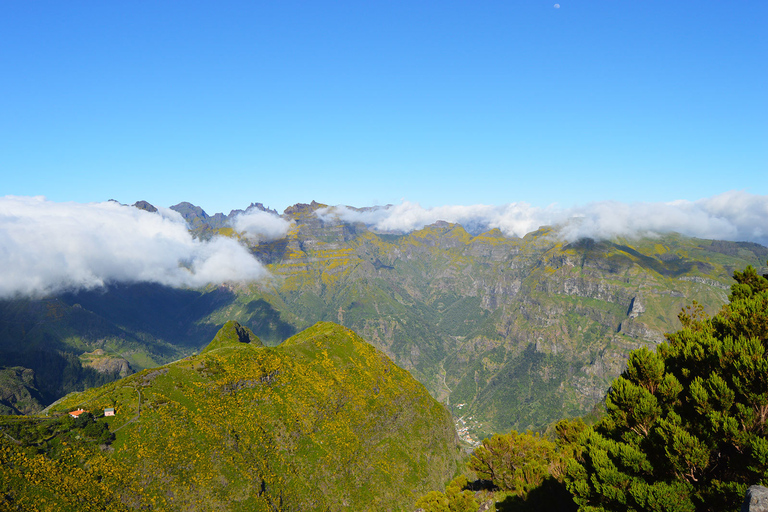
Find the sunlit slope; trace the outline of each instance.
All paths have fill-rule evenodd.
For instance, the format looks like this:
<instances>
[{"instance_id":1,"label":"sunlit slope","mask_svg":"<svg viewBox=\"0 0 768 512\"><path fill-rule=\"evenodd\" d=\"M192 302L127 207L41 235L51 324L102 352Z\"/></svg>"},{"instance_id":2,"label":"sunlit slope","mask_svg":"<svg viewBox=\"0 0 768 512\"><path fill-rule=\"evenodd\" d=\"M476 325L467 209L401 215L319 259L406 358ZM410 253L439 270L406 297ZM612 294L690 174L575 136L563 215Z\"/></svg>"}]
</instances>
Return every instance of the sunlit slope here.
<instances>
[{"instance_id":1,"label":"sunlit slope","mask_svg":"<svg viewBox=\"0 0 768 512\"><path fill-rule=\"evenodd\" d=\"M4 476L6 486L12 485L16 503L32 504L42 488L52 502L66 503L72 494L108 491L129 508L180 510L399 510L408 507L416 496L444 484L454 473L459 455L455 432L448 412L410 375L347 328L330 323L319 323L273 348L259 346L258 340L246 333L251 342L244 343L235 324L226 325L209 351L153 370L146 370L111 384L66 397L53 407L52 414L82 407L92 411L114 406L119 414L108 422L118 438L108 450L72 441L72 446L59 447L59 456L53 459L44 455L23 459L14 444L3 441L4 464L13 459L14 471ZM75 489L59 483L74 472L87 481Z\"/></svg>"},{"instance_id":2,"label":"sunlit slope","mask_svg":"<svg viewBox=\"0 0 768 512\"><path fill-rule=\"evenodd\" d=\"M461 226L440 222L405 235L378 233L361 224L352 225L315 216L318 204L291 206L284 215L295 222L285 238L249 247L270 269L270 279L256 283L231 283L199 290L175 290L154 285L124 285L37 301L0 301L0 365L34 370L34 387L47 403L67 392L115 378L109 370L125 360L136 371L172 361L201 349L224 323L232 318L251 329L265 345L273 346L319 321L334 321L354 330L418 379L477 435L514 429L539 428L562 416L585 414L600 400L611 380L620 373L630 349L657 344L665 332L678 330L677 312L696 299L712 314L724 303L733 271L749 264L764 269L768 249L755 244L700 240L673 234L637 239L562 241L555 228L543 228L522 238L507 237L499 230L471 234ZM4 403L10 411L33 407L16 380L7 380ZM216 229L223 236L240 236L229 227ZM206 224L205 237L217 231Z\"/></svg>"},{"instance_id":3,"label":"sunlit slope","mask_svg":"<svg viewBox=\"0 0 768 512\"><path fill-rule=\"evenodd\" d=\"M218 323L228 314L249 325L249 310L257 312L258 327L270 332L262 318L271 317L277 330L289 325L299 328L320 320L332 320L354 329L424 383L435 397L450 404L455 416L473 416L472 428L479 434L518 428L540 428L563 415L585 414L599 400L612 379L620 373L629 350L643 345L654 346L666 332L678 329L677 313L695 299L713 313L724 303L733 270L749 264L763 266L768 255L767 249L756 244L706 241L673 234L652 238L569 242L560 241L554 228L544 228L523 238L507 238L497 229L473 237L461 226L441 222L406 235L377 234L360 225L323 222L307 213L306 208L294 217L297 223L286 239L253 247L254 252L268 263L274 277L271 282L238 289L234 302L205 320Z\"/></svg>"}]
</instances>

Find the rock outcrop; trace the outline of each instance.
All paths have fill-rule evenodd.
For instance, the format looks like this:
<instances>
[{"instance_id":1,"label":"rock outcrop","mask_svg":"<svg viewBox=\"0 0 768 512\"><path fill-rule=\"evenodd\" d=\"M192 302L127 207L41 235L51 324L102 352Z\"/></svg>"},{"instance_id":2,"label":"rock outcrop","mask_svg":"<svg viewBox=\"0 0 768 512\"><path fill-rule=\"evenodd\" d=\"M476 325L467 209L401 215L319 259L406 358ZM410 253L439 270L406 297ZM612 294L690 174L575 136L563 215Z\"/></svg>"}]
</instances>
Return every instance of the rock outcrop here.
<instances>
[{"instance_id":1,"label":"rock outcrop","mask_svg":"<svg viewBox=\"0 0 768 512\"><path fill-rule=\"evenodd\" d=\"M741 512L768 512L768 488L760 485L754 485L748 489L741 507Z\"/></svg>"}]
</instances>

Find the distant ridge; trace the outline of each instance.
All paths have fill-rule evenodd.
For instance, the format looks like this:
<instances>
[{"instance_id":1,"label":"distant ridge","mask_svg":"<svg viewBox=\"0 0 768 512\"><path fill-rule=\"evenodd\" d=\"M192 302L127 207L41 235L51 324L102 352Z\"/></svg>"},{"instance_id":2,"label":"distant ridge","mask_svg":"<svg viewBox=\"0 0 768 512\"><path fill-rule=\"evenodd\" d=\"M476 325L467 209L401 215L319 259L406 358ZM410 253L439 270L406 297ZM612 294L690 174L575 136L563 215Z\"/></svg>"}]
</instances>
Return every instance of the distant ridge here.
<instances>
[{"instance_id":1,"label":"distant ridge","mask_svg":"<svg viewBox=\"0 0 768 512\"><path fill-rule=\"evenodd\" d=\"M557 237L557 227L543 227L520 238L505 236L498 228L478 233L459 224L439 221L407 233L383 232L323 211L325 204L315 201L289 206L281 217L291 225L279 238L257 241L230 227L214 229L203 209L184 202L180 206L198 227L189 229L198 238L233 237L265 266L271 275L265 282L229 283L203 289L177 289L143 283L110 285L106 290L72 293L46 299L0 301L0 360L4 366L33 370L34 387L48 404L72 390L102 384L120 375L109 371L123 361L138 372L204 349L225 322L235 320L252 331L265 345L276 345L318 321L332 320L356 331L422 382L437 399L450 407L469 444L495 432L544 428L556 418L586 414L600 401L612 379L622 371L629 351L642 346L652 348L679 327L678 312L695 299L712 315L725 303L733 271L752 264L764 273L768 249L756 243L703 240L672 233L645 238L583 239L570 243ZM25 400L24 410L37 406L19 394L15 374L8 373L6 405ZM110 364L95 365L89 354L101 349ZM246 211L267 210L254 202Z\"/></svg>"}]
</instances>

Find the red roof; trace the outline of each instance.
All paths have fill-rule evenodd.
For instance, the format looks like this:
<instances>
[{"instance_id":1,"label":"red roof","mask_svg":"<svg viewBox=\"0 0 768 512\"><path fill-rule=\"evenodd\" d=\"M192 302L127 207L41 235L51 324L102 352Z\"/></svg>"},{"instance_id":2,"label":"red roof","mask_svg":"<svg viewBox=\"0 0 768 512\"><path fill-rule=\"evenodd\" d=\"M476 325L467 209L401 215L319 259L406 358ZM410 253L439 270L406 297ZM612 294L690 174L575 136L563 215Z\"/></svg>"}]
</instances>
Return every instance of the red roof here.
<instances>
[{"instance_id":1,"label":"red roof","mask_svg":"<svg viewBox=\"0 0 768 512\"><path fill-rule=\"evenodd\" d=\"M72 411L68 414L71 416L75 418L79 417L79 416L88 411L86 411L82 409L77 409L79 410Z\"/></svg>"}]
</instances>

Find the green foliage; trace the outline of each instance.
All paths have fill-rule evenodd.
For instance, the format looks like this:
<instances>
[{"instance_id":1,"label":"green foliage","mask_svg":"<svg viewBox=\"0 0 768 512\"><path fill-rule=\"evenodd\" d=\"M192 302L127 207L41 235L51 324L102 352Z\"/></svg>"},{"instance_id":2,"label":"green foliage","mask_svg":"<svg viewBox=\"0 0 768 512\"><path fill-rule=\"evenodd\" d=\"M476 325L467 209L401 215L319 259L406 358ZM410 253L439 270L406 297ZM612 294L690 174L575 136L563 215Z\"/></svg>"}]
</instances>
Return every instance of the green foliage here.
<instances>
[{"instance_id":1,"label":"green foliage","mask_svg":"<svg viewBox=\"0 0 768 512\"><path fill-rule=\"evenodd\" d=\"M74 436L83 444L109 445L115 438L114 434L110 432L108 425L103 419L97 419L90 413L83 413L76 419L66 414L53 418L19 417L0 417L0 432L5 435L6 439L17 443L19 446L33 448L35 452L48 453L48 443L54 439L63 436L71 440Z\"/></svg>"},{"instance_id":2,"label":"green foliage","mask_svg":"<svg viewBox=\"0 0 768 512\"><path fill-rule=\"evenodd\" d=\"M675 312L694 298L706 312L713 313L723 305L733 269L761 263L767 249L753 244L705 241L673 235L641 240L583 241L569 245L557 240L555 229L542 229L521 239L504 237L498 230L475 235L456 225L436 224L403 236L375 234L363 227L319 221L311 205L289 211L296 223L284 239L250 247L276 277L271 282L200 290L180 290L148 284L125 285L36 301L0 301L0 365L34 369L41 404L50 403L69 392L103 384L116 378L87 367L80 357L97 349L125 358L136 371L174 361L204 347L227 320L236 320L271 347L318 321L334 321L353 329L413 374L440 402L467 405L455 413L474 418L471 427L476 440L493 432L540 430L560 416L581 416L590 410L622 368L629 351L641 345L654 346L657 338L679 327ZM22 392L12 392L4 404L7 412L28 412L40 408ZM204 223L192 229L202 236L235 234L207 224L196 208L187 207L191 220ZM635 297L646 311L628 314Z\"/></svg>"},{"instance_id":3,"label":"green foliage","mask_svg":"<svg viewBox=\"0 0 768 512\"><path fill-rule=\"evenodd\" d=\"M550 474L550 466L557 463L557 448L555 444L539 435L528 432L520 434L514 430L507 434L497 434L490 438L483 440L482 445L475 449L469 463L469 468L477 474L478 478L489 481L495 486L504 491L510 491L523 497L534 488L538 487Z\"/></svg>"},{"instance_id":4,"label":"green foliage","mask_svg":"<svg viewBox=\"0 0 768 512\"><path fill-rule=\"evenodd\" d=\"M765 352L768 335L768 280L748 266L745 272L735 272L730 303L711 319L696 304L681 313L682 329L668 336L667 343L660 345L656 353L643 349L633 352L623 375L615 380L606 398L607 417L593 428L584 429L578 437L582 447L567 467L568 487L583 510L715 511L735 509L749 485L766 481L768 474L768 359Z\"/></svg>"},{"instance_id":5,"label":"green foliage","mask_svg":"<svg viewBox=\"0 0 768 512\"><path fill-rule=\"evenodd\" d=\"M83 435L92 440L98 444L107 445L115 440L115 435L110 431L106 422L102 421L97 422L92 414L88 412L82 414L74 420L73 427L81 429Z\"/></svg>"},{"instance_id":6,"label":"green foliage","mask_svg":"<svg viewBox=\"0 0 768 512\"><path fill-rule=\"evenodd\" d=\"M43 408L42 402L44 399L40 394L36 386L34 373L31 369L20 367L12 367L10 368L0 368L0 414L28 414L36 412Z\"/></svg>"},{"instance_id":7,"label":"green foliage","mask_svg":"<svg viewBox=\"0 0 768 512\"><path fill-rule=\"evenodd\" d=\"M244 331L249 343L240 342L235 324L223 329L219 340L230 340L204 353L154 370L145 370L120 381L66 397L52 409L54 414L80 407L93 411L114 406L118 413L109 423L115 438L109 448L101 447L106 421L84 414L76 420L64 417L61 432L26 448L9 440L0 446L0 463L13 464L14 472L2 487L23 510L76 510L72 500L98 504L102 510L114 510L95 494L106 493L130 509L173 510L401 510L412 503L416 494L439 487L455 473L460 454L449 414L411 376L348 329L329 323L319 323L274 348L260 346ZM69 475L75 475L83 482L73 483ZM43 491L48 502L39 501Z\"/></svg>"},{"instance_id":8,"label":"green foliage","mask_svg":"<svg viewBox=\"0 0 768 512\"><path fill-rule=\"evenodd\" d=\"M446 496L449 502L449 512L476 512L479 507L472 491L467 489L469 483L467 477L462 475L453 480L446 488Z\"/></svg>"},{"instance_id":9,"label":"green foliage","mask_svg":"<svg viewBox=\"0 0 768 512\"><path fill-rule=\"evenodd\" d=\"M416 501L416 507L422 509L426 512L450 512L449 503L449 499L442 493L438 491L431 491Z\"/></svg>"},{"instance_id":10,"label":"green foliage","mask_svg":"<svg viewBox=\"0 0 768 512\"><path fill-rule=\"evenodd\" d=\"M556 441L528 432L521 434L514 431L504 435L497 435L483 441L482 445L475 449L467 467L479 479L470 483L465 475L458 477L447 486L445 493L433 491L417 501L416 506L428 511L474 511L478 509L477 499L496 504L495 510L509 512L529 512L545 510L555 512L575 512L576 505L563 482L566 464L581 451L578 444L581 434L588 428L581 419L562 420L552 429L557 435Z\"/></svg>"},{"instance_id":11,"label":"green foliage","mask_svg":"<svg viewBox=\"0 0 768 512\"><path fill-rule=\"evenodd\" d=\"M476 512L479 507L472 491L467 489L469 483L467 477L462 475L450 482L446 488L446 492L431 491L417 500L415 506L425 512Z\"/></svg>"},{"instance_id":12,"label":"green foliage","mask_svg":"<svg viewBox=\"0 0 768 512\"><path fill-rule=\"evenodd\" d=\"M242 343L251 343L255 346L263 346L258 337L249 329L240 325L237 321L230 320L225 323L212 340L200 353L205 353L216 349L235 346Z\"/></svg>"},{"instance_id":13,"label":"green foliage","mask_svg":"<svg viewBox=\"0 0 768 512\"><path fill-rule=\"evenodd\" d=\"M741 299L749 298L767 290L768 290L768 280L766 275L759 275L754 267L749 264L743 272L734 271L734 278L738 284L733 286L728 299L732 302Z\"/></svg>"}]
</instances>

